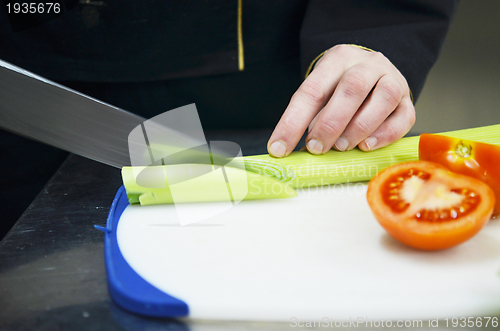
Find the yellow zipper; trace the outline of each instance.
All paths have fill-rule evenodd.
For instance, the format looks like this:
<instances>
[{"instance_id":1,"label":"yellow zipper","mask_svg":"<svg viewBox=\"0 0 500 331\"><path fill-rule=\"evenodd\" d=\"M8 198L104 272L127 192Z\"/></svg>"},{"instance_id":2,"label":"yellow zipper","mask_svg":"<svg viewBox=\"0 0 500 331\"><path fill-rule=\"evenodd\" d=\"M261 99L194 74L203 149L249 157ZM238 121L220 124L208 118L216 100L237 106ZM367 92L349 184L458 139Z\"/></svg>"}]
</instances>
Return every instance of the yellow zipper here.
<instances>
[{"instance_id":1,"label":"yellow zipper","mask_svg":"<svg viewBox=\"0 0 500 331\"><path fill-rule=\"evenodd\" d=\"M242 0L238 0L238 13L237 24L238 44L238 67L240 71L244 71L244 49L243 45L242 26Z\"/></svg>"}]
</instances>

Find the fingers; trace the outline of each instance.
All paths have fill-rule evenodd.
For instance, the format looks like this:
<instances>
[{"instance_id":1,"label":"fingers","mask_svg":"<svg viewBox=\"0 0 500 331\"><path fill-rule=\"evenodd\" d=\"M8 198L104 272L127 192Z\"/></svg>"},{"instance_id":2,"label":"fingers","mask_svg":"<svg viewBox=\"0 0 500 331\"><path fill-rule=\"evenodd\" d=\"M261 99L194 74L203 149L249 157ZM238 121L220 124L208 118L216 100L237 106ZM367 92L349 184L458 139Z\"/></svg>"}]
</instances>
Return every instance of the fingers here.
<instances>
[{"instance_id":1,"label":"fingers","mask_svg":"<svg viewBox=\"0 0 500 331\"><path fill-rule=\"evenodd\" d=\"M355 147L371 135L376 130L397 107L400 103L404 95L403 91L404 85L397 79L389 75L385 75L377 82L375 87L369 96L358 110L338 139L335 143L334 148L340 151L349 150ZM400 123L403 126L402 130L405 130L409 124L407 123Z\"/></svg>"},{"instance_id":2,"label":"fingers","mask_svg":"<svg viewBox=\"0 0 500 331\"><path fill-rule=\"evenodd\" d=\"M357 146L366 151L382 147L394 142L406 134L415 123L415 112L411 99L408 85L404 77L390 61L380 53L371 52L347 45L338 45L329 50L317 64L312 72L295 93L273 133L268 143L268 152L275 157L286 157L294 148L307 128L306 147L311 154L322 154L333 148L340 151L349 150Z\"/></svg>"},{"instance_id":3,"label":"fingers","mask_svg":"<svg viewBox=\"0 0 500 331\"><path fill-rule=\"evenodd\" d=\"M390 116L368 137L361 142L358 146L362 151L368 151L384 147L395 142L404 136L411 128L415 122L415 112L413 104L409 96L403 98L401 102Z\"/></svg>"},{"instance_id":4,"label":"fingers","mask_svg":"<svg viewBox=\"0 0 500 331\"><path fill-rule=\"evenodd\" d=\"M322 69L313 71L301 85L292 97L289 104L272 134L268 143L268 151L272 156L279 157L287 156L295 147L305 131L309 124L330 98L342 75L344 69L341 64L329 61L323 61L317 65Z\"/></svg>"},{"instance_id":5,"label":"fingers","mask_svg":"<svg viewBox=\"0 0 500 331\"><path fill-rule=\"evenodd\" d=\"M320 154L324 153L337 144L339 150L344 150L348 148L349 142L341 135L351 121L362 105L372 89L376 84L382 74L378 67L368 68L364 64L360 64L352 67L345 72L337 86L331 98L319 115L313 127L306 138L306 148L313 154Z\"/></svg>"}]
</instances>

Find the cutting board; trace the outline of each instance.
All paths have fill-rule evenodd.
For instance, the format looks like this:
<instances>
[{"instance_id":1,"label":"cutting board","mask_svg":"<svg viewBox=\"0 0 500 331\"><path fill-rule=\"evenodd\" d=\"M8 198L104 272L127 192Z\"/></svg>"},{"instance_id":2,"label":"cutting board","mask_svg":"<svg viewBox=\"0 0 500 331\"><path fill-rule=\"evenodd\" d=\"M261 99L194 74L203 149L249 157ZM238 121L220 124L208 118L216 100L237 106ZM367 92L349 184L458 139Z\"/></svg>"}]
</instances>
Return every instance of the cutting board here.
<instances>
[{"instance_id":1,"label":"cutting board","mask_svg":"<svg viewBox=\"0 0 500 331\"><path fill-rule=\"evenodd\" d=\"M131 311L150 316L185 316L198 319L279 321L303 320L395 319L430 319L469 316L491 316L500 313L500 220L492 220L476 237L457 247L439 252L423 252L404 246L387 235L374 218L366 201L366 183L353 183L298 190L298 197L290 199L243 201L223 213L199 223L182 226L178 222L174 205L148 206L128 206L123 188L117 193L106 229L106 259L111 297L120 305ZM212 205L200 203L190 206L201 213Z\"/></svg>"}]
</instances>

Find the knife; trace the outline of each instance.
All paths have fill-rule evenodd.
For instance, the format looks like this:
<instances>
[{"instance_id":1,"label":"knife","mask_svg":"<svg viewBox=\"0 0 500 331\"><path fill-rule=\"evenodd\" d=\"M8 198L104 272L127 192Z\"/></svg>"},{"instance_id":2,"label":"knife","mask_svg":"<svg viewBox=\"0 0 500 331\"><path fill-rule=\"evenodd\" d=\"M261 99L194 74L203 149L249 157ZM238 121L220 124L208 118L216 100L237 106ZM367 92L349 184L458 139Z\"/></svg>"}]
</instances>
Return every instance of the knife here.
<instances>
[{"instance_id":1,"label":"knife","mask_svg":"<svg viewBox=\"0 0 500 331\"><path fill-rule=\"evenodd\" d=\"M129 153L129 135L133 130L141 127L146 120L139 116L105 103L56 83L4 61L0 60L0 128L103 163L120 168L131 165ZM162 132L172 137L176 137L175 141L186 141L186 135L168 127L161 127Z\"/></svg>"},{"instance_id":2,"label":"knife","mask_svg":"<svg viewBox=\"0 0 500 331\"><path fill-rule=\"evenodd\" d=\"M222 212L243 199L248 194L248 183L246 174L244 164L241 160L241 151L238 145L230 142L207 142L194 104L178 108L156 116L148 120L73 90L6 62L0 60L0 128L121 169L123 173L131 164L132 178L124 183L133 182L136 187L146 190L143 200L158 201L158 194L167 192L172 201L184 202L186 195L190 202L205 201L220 201L212 212ZM192 223L213 214L197 215L181 203L176 209L180 219ZM271 179L255 174L249 177L268 185ZM279 197L283 195L272 193L263 198ZM170 167L149 167L152 165L174 165ZM162 171L143 171L158 168ZM199 185L189 186L193 181ZM217 181L207 181L215 177ZM201 192L199 186L206 187ZM251 198L262 198L258 195Z\"/></svg>"}]
</instances>

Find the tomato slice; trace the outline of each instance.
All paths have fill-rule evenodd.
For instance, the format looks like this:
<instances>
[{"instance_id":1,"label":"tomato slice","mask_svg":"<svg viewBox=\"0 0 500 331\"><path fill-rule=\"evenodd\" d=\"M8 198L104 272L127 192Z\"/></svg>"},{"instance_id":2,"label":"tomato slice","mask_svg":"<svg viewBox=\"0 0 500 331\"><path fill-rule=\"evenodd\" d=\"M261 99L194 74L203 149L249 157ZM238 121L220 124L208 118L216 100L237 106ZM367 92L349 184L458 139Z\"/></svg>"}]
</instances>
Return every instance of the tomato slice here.
<instances>
[{"instance_id":1,"label":"tomato slice","mask_svg":"<svg viewBox=\"0 0 500 331\"><path fill-rule=\"evenodd\" d=\"M441 164L451 171L476 178L484 182L490 186L495 193L496 199L496 203L493 214L496 215L500 213L500 146L489 144L465 140L434 134L421 134L419 142L419 160L429 161Z\"/></svg>"},{"instance_id":2,"label":"tomato slice","mask_svg":"<svg viewBox=\"0 0 500 331\"><path fill-rule=\"evenodd\" d=\"M413 161L392 166L382 171L370 181L367 193L367 199L376 219L391 236L403 243L412 247L425 250L436 250L449 248L464 242L474 236L490 220L495 202L495 197L491 188L480 180L451 172L444 167L435 163L423 161Z\"/></svg>"}]
</instances>

